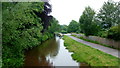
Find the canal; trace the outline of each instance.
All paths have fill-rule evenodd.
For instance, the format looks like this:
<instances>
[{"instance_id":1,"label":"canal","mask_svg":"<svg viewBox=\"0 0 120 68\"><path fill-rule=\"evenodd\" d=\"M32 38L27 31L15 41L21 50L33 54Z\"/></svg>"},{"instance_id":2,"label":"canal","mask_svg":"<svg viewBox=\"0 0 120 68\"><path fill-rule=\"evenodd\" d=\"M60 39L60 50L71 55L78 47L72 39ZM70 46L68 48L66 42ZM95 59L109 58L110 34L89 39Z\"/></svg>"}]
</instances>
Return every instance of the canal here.
<instances>
[{"instance_id":1,"label":"canal","mask_svg":"<svg viewBox=\"0 0 120 68\"><path fill-rule=\"evenodd\" d=\"M31 50L25 52L25 63L24 61L25 65L24 64L25 68L27 66L74 66L79 68L79 66L80 66L84 65L83 66L85 65L81 63L81 64L72 59L71 55L72 53L68 51L64 45L64 40L63 40L60 38L56 36L55 38L45 41L44 43L39 46L34 48Z\"/></svg>"}]
</instances>

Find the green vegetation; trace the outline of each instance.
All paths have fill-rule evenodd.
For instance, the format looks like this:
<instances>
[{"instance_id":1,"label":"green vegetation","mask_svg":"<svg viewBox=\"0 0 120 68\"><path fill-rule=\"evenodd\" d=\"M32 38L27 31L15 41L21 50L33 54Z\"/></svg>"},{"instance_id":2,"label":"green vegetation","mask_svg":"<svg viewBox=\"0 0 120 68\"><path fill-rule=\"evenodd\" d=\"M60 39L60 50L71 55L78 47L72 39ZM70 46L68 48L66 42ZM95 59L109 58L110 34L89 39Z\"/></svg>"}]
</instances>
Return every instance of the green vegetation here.
<instances>
[{"instance_id":1,"label":"green vegetation","mask_svg":"<svg viewBox=\"0 0 120 68\"><path fill-rule=\"evenodd\" d=\"M9 68L13 67L15 68L19 67L23 65L24 57L24 51L28 49L30 49L37 46L37 45L42 43L44 41L54 36L55 29L56 30L57 30L59 26L58 21L53 17L48 15L51 11L51 5L49 3L45 2L29 2L31 3L25 2L3 2L2 5L2 20L3 22L2 27L3 25L2 32L3 32L2 37L2 47L3 45L2 54L2 67L5 68ZM54 28L54 31L50 31L53 30ZM49 8L49 9L47 8L48 6Z\"/></svg>"},{"instance_id":2,"label":"green vegetation","mask_svg":"<svg viewBox=\"0 0 120 68\"><path fill-rule=\"evenodd\" d=\"M1 24L2 20L2 9L0 9L0 39L2 38L2 22ZM0 40L0 63L0 68L2 67L2 40ZM0 1L0 8L2 8L2 3Z\"/></svg>"},{"instance_id":3,"label":"green vegetation","mask_svg":"<svg viewBox=\"0 0 120 68\"><path fill-rule=\"evenodd\" d=\"M68 31L69 33L74 32L78 32L79 28L79 23L74 20L72 20L68 26Z\"/></svg>"},{"instance_id":4,"label":"green vegetation","mask_svg":"<svg viewBox=\"0 0 120 68\"><path fill-rule=\"evenodd\" d=\"M96 19L98 24L99 22L99 26L100 25L102 30L108 30L111 28L109 27L115 26L115 25L120 23L119 16L120 15L119 10L120 12L119 7L119 3L117 2L111 1L113 0L107 0L109 1L105 2L97 15L95 21Z\"/></svg>"},{"instance_id":5,"label":"green vegetation","mask_svg":"<svg viewBox=\"0 0 120 68\"><path fill-rule=\"evenodd\" d=\"M97 35L98 36L112 39L116 40L120 40L120 34L118 33L119 29L117 28L120 23L119 14L120 16L119 3L120 2L114 2L111 0L107 1L109 2L105 2L99 12L94 19L97 24L98 22L98 24L100 27L100 29Z\"/></svg>"},{"instance_id":6,"label":"green vegetation","mask_svg":"<svg viewBox=\"0 0 120 68\"><path fill-rule=\"evenodd\" d=\"M92 8L88 7L86 7L82 15L81 16L79 21L81 30L86 36L93 35L96 33L97 33L98 29L98 28L95 22L93 22L93 18L95 14L95 12Z\"/></svg>"},{"instance_id":7,"label":"green vegetation","mask_svg":"<svg viewBox=\"0 0 120 68\"><path fill-rule=\"evenodd\" d=\"M0 12L2 11L0 18L2 17L2 47L3 45L2 54L2 67L4 68L8 68L13 67L17 68L22 66L24 61L24 51L32 48L53 37L54 37L54 34L59 34L59 32L63 33L67 33L67 32L71 33L73 32L77 33L81 32L85 34L84 35L88 36L90 35L94 35L98 36L112 39L116 40L120 40L120 12L119 7L120 9L120 3L118 2L114 2L110 0L109 1L104 3L98 14L97 12L95 15L95 11L92 8L88 7L86 7L82 15L80 16L79 23L74 20L72 20L68 26L66 25L59 25L58 20L56 20L52 15L51 17L50 13L52 10L52 6L47 2L4 2L0 3L0 6L2 3L2 9ZM115 62L118 61L117 58L107 54L100 51L87 46L83 44L77 42L66 36L64 36L65 41L65 45L69 50L74 52L73 57L75 59L82 62L86 62L92 66L96 65L94 66L115 66L119 63ZM82 37L78 37L80 38L87 41L99 44L106 46L106 45L99 43L98 42L85 39ZM82 59L79 58L81 57ZM0 61L1 63L1 58ZM1 28L1 24L0 26Z\"/></svg>"},{"instance_id":8,"label":"green vegetation","mask_svg":"<svg viewBox=\"0 0 120 68\"><path fill-rule=\"evenodd\" d=\"M77 60L79 62L84 62L90 65L91 66L118 66L119 64L120 59L117 58L108 54L98 50L90 47L84 44L78 42L74 40L67 36L64 36L64 41L65 39L64 44L69 51L75 53L73 54L72 55L73 59Z\"/></svg>"},{"instance_id":9,"label":"green vegetation","mask_svg":"<svg viewBox=\"0 0 120 68\"><path fill-rule=\"evenodd\" d=\"M60 25L61 34L62 32L64 34L68 32L67 29L68 31L68 26L66 25Z\"/></svg>"},{"instance_id":10,"label":"green vegetation","mask_svg":"<svg viewBox=\"0 0 120 68\"><path fill-rule=\"evenodd\" d=\"M77 21L73 20L72 20L68 26L66 25L60 25L60 32L64 34L66 33L70 33L74 32L79 33L79 23Z\"/></svg>"},{"instance_id":11,"label":"green vegetation","mask_svg":"<svg viewBox=\"0 0 120 68\"><path fill-rule=\"evenodd\" d=\"M108 45L103 44L96 41L91 40L87 39L86 39L83 37L79 37L76 35L70 35L76 37L85 41L91 42L92 43L99 44L103 46L105 46L111 48L117 49L120 50L120 48L115 48Z\"/></svg>"},{"instance_id":12,"label":"green vegetation","mask_svg":"<svg viewBox=\"0 0 120 68\"><path fill-rule=\"evenodd\" d=\"M111 0L106 1L108 2L104 2L103 6L101 7L98 13L97 13L90 7L89 6L85 8L85 9L79 19L79 26L75 26L72 28L76 29L78 29L73 32L78 33L80 32L83 33L87 36L92 35L101 37L108 38L115 40L120 40L120 32L118 28L120 23L120 16L119 18L120 13L119 6L120 8L119 2L115 2ZM71 30L69 27L68 30ZM70 22L69 26L71 24Z\"/></svg>"},{"instance_id":13,"label":"green vegetation","mask_svg":"<svg viewBox=\"0 0 120 68\"><path fill-rule=\"evenodd\" d=\"M120 32L119 28L120 30L120 25L116 26L111 27L109 31L108 30L108 34L107 37L111 39L118 40L120 40Z\"/></svg>"},{"instance_id":14,"label":"green vegetation","mask_svg":"<svg viewBox=\"0 0 120 68\"><path fill-rule=\"evenodd\" d=\"M60 25L59 25L57 20L54 18L50 21L51 25L51 26L48 27L48 32L51 33L60 32Z\"/></svg>"}]
</instances>

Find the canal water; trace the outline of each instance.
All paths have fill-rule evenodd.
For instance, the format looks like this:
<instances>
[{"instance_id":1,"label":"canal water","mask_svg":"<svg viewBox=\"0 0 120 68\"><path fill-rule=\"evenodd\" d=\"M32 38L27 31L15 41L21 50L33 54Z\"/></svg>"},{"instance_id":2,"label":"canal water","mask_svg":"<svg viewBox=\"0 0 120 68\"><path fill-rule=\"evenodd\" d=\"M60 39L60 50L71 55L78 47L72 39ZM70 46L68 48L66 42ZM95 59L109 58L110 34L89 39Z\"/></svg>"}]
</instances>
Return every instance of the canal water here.
<instances>
[{"instance_id":1,"label":"canal water","mask_svg":"<svg viewBox=\"0 0 120 68\"><path fill-rule=\"evenodd\" d=\"M72 59L71 55L72 53L67 50L64 45L64 40L63 40L60 38L56 36L55 38L45 41L44 43L39 46L32 49L33 50L26 51L25 56L25 63L24 61L25 65L24 64L25 68L27 66L74 66L79 68L80 65L83 65L79 63Z\"/></svg>"}]
</instances>

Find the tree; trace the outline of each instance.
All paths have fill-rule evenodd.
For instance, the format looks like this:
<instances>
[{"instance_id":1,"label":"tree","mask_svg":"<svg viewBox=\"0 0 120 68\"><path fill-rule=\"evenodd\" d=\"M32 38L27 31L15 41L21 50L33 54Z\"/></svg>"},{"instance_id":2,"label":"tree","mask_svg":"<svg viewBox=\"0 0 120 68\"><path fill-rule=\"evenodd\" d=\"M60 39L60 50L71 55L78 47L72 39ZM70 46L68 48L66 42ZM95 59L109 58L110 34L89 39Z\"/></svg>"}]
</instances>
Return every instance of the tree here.
<instances>
[{"instance_id":1,"label":"tree","mask_svg":"<svg viewBox=\"0 0 120 68\"><path fill-rule=\"evenodd\" d=\"M79 30L79 26L78 22L77 22L74 20L72 20L68 26L68 32L77 32L75 31Z\"/></svg>"},{"instance_id":2,"label":"tree","mask_svg":"<svg viewBox=\"0 0 120 68\"><path fill-rule=\"evenodd\" d=\"M97 18L96 19L100 22L97 22L101 24L100 25L103 30L109 30L110 28L110 27L114 26L119 23L119 21L118 23L120 13L118 8L117 3L113 2L112 0L108 0L108 2L105 2L97 15Z\"/></svg>"},{"instance_id":3,"label":"tree","mask_svg":"<svg viewBox=\"0 0 120 68\"><path fill-rule=\"evenodd\" d=\"M48 16L48 13L50 13L50 8L45 8L46 4L47 5L51 6L47 3L41 2L17 2L19 3L11 2L3 2L2 5L2 23L2 40L3 45L2 54L2 64L3 68L8 68L13 67L18 68L23 65L24 57L24 50L35 47L36 46L42 42L54 36L54 32L57 30L58 22L58 21L51 16ZM52 22L51 20L52 18ZM41 16L42 15L44 16ZM48 25L45 25L46 24ZM51 28L48 28L49 27ZM49 31L50 30L52 31ZM45 32L42 32L43 31Z\"/></svg>"},{"instance_id":4,"label":"tree","mask_svg":"<svg viewBox=\"0 0 120 68\"><path fill-rule=\"evenodd\" d=\"M61 34L62 33L67 33L68 26L66 25L60 25Z\"/></svg>"},{"instance_id":5,"label":"tree","mask_svg":"<svg viewBox=\"0 0 120 68\"><path fill-rule=\"evenodd\" d=\"M18 3L13 3L11 2L5 3L6 2L2 3L3 7L1 8L3 8L2 13L3 11L2 16L3 16L2 20L3 22L2 27L3 25L2 29L3 31L2 38L3 46L2 53L3 59L2 64L3 68L8 68L13 66L14 67L18 67L22 65L24 60L23 61L24 54L23 56L24 52L23 54L24 49L33 48L31 47L37 46L40 42L41 44L41 32L43 28L41 20L41 18L39 18L35 15L33 11L37 11L37 12L41 13L44 8L42 7L44 4L43 2L37 3L26 3L22 2ZM25 8L20 8L23 7ZM38 10L39 9L41 10Z\"/></svg>"},{"instance_id":6,"label":"tree","mask_svg":"<svg viewBox=\"0 0 120 68\"><path fill-rule=\"evenodd\" d=\"M48 27L48 31L49 33L60 32L60 26L58 20L55 19L57 18L52 18L50 22L50 26Z\"/></svg>"},{"instance_id":7,"label":"tree","mask_svg":"<svg viewBox=\"0 0 120 68\"><path fill-rule=\"evenodd\" d=\"M114 18L116 23L115 24L120 25L120 2L117 2L116 10L115 17L116 18ZM115 26L116 26L117 25L115 25Z\"/></svg>"},{"instance_id":8,"label":"tree","mask_svg":"<svg viewBox=\"0 0 120 68\"><path fill-rule=\"evenodd\" d=\"M86 7L84 11L79 20L81 30L86 36L90 35L94 35L96 33L97 25L93 20L95 13L95 11L91 8L89 7L90 6Z\"/></svg>"},{"instance_id":9,"label":"tree","mask_svg":"<svg viewBox=\"0 0 120 68\"><path fill-rule=\"evenodd\" d=\"M113 39L111 38L115 39L109 34L113 32L110 31L112 31L114 26L116 27L117 26L120 24L120 8L119 10L120 6L120 2L115 2L111 0L107 0L109 1L105 2L99 12L94 19L95 22L99 25L100 29L100 30L97 35L101 37L105 37ZM114 34L114 36L116 35L118 34Z\"/></svg>"},{"instance_id":10,"label":"tree","mask_svg":"<svg viewBox=\"0 0 120 68\"><path fill-rule=\"evenodd\" d=\"M42 33L47 32L45 31L49 28L47 27L50 26L50 22L53 17L54 16L49 15L52 10L52 8L51 4L47 3L49 2L44 2L44 6L43 4L44 9L41 13L37 11L34 11L34 12L37 16L41 18L42 22L43 30L41 31Z\"/></svg>"}]
</instances>

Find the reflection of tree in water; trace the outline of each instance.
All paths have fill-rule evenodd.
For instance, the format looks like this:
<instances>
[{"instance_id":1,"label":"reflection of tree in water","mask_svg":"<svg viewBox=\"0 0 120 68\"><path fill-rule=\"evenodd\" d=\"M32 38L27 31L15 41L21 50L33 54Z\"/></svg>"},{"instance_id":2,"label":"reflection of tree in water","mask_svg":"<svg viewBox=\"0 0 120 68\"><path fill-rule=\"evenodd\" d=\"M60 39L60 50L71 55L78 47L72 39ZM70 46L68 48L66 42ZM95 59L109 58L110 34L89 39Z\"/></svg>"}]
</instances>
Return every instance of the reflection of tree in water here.
<instances>
[{"instance_id":1,"label":"reflection of tree in water","mask_svg":"<svg viewBox=\"0 0 120 68\"><path fill-rule=\"evenodd\" d=\"M25 53L27 54L24 55L26 55L25 59L26 57L25 62L25 66L53 66L53 64L50 59L55 57L58 53L59 49L59 45L57 45L57 41L56 43L55 39L50 39L52 40L48 40L44 42L44 43L37 47ZM49 55L49 59L48 57Z\"/></svg>"},{"instance_id":2,"label":"reflection of tree in water","mask_svg":"<svg viewBox=\"0 0 120 68\"><path fill-rule=\"evenodd\" d=\"M56 56L58 54L59 48L58 50L59 46L57 45L57 41L56 43L55 39L50 39L52 40L49 40L44 43L40 46L38 50L39 50L40 55L48 56L48 55L52 58Z\"/></svg>"}]
</instances>

